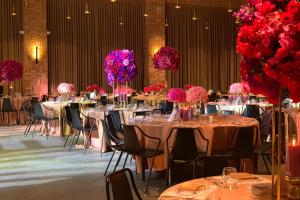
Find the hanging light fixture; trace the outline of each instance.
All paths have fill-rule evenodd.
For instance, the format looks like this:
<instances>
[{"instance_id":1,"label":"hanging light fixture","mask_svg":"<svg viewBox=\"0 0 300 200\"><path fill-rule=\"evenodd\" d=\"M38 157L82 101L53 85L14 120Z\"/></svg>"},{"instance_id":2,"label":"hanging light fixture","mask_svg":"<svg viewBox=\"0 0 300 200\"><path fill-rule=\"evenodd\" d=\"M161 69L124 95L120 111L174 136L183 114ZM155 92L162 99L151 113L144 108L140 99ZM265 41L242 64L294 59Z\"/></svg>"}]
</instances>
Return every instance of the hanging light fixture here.
<instances>
[{"instance_id":1,"label":"hanging light fixture","mask_svg":"<svg viewBox=\"0 0 300 200\"><path fill-rule=\"evenodd\" d=\"M67 12L67 17L66 17L69 21L71 18L69 8Z\"/></svg>"},{"instance_id":2,"label":"hanging light fixture","mask_svg":"<svg viewBox=\"0 0 300 200\"><path fill-rule=\"evenodd\" d=\"M209 27L207 19L205 22L205 27L204 28L205 30L209 30Z\"/></svg>"},{"instance_id":3,"label":"hanging light fixture","mask_svg":"<svg viewBox=\"0 0 300 200\"><path fill-rule=\"evenodd\" d=\"M15 7L13 4L12 9L11 15L13 16L16 16Z\"/></svg>"},{"instance_id":4,"label":"hanging light fixture","mask_svg":"<svg viewBox=\"0 0 300 200\"><path fill-rule=\"evenodd\" d=\"M181 7L179 4L179 0L176 0L176 4L175 7L176 9L180 9Z\"/></svg>"},{"instance_id":5,"label":"hanging light fixture","mask_svg":"<svg viewBox=\"0 0 300 200\"><path fill-rule=\"evenodd\" d=\"M122 26L124 25L123 19L122 15L120 19L119 25Z\"/></svg>"},{"instance_id":6,"label":"hanging light fixture","mask_svg":"<svg viewBox=\"0 0 300 200\"><path fill-rule=\"evenodd\" d=\"M85 6L85 10L84 13L86 14L90 14L89 7L88 9L88 4L86 2Z\"/></svg>"},{"instance_id":7,"label":"hanging light fixture","mask_svg":"<svg viewBox=\"0 0 300 200\"><path fill-rule=\"evenodd\" d=\"M196 11L194 9L194 13L192 19L194 21L196 21L197 20Z\"/></svg>"},{"instance_id":8,"label":"hanging light fixture","mask_svg":"<svg viewBox=\"0 0 300 200\"><path fill-rule=\"evenodd\" d=\"M233 11L231 7L231 0L229 0L228 5L228 12L231 13Z\"/></svg>"},{"instance_id":9,"label":"hanging light fixture","mask_svg":"<svg viewBox=\"0 0 300 200\"><path fill-rule=\"evenodd\" d=\"M169 19L165 18L165 27L168 27L168 20Z\"/></svg>"}]
</instances>

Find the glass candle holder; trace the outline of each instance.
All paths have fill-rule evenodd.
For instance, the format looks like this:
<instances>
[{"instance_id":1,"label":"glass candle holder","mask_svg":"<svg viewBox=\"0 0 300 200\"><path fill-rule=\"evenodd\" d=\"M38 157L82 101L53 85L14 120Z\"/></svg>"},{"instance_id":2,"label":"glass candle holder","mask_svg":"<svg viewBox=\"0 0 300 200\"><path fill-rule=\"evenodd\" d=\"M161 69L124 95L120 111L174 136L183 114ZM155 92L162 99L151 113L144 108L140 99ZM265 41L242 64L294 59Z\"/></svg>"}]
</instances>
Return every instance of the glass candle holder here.
<instances>
[{"instance_id":1,"label":"glass candle holder","mask_svg":"<svg viewBox=\"0 0 300 200\"><path fill-rule=\"evenodd\" d=\"M193 108L190 106L181 106L183 107L179 107L179 115L181 120L184 121L192 120L193 118Z\"/></svg>"},{"instance_id":2,"label":"glass candle holder","mask_svg":"<svg viewBox=\"0 0 300 200\"><path fill-rule=\"evenodd\" d=\"M287 197L291 199L300 199L300 111L298 110L292 110L290 111L285 113L285 117L286 131L285 129L286 138L285 143L286 141L286 163L285 178L287 182Z\"/></svg>"}]
</instances>

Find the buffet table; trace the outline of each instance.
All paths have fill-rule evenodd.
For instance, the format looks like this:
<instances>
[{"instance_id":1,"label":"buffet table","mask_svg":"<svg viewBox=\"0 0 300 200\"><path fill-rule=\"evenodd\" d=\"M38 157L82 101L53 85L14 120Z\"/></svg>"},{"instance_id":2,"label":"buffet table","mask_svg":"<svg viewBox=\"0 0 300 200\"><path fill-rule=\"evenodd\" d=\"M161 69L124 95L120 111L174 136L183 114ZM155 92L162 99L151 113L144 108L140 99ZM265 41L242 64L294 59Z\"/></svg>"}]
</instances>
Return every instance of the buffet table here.
<instances>
[{"instance_id":1,"label":"buffet table","mask_svg":"<svg viewBox=\"0 0 300 200\"><path fill-rule=\"evenodd\" d=\"M209 122L208 116L203 116L196 120L183 122L178 121L168 122L166 117L161 117L153 118L149 120L136 120L132 119L129 123L139 127L148 135L154 137L160 138L161 142L160 148L164 150L164 154L156 157L154 164L154 170L163 170L167 169L168 159L167 151L166 146L166 140L172 129L177 127L194 128L199 128L205 138L209 140L208 155L209 155L214 147L212 145L213 143L220 148L226 149L230 148L228 143L224 142L224 140L218 140L213 142L214 128L217 127L224 127L224 137L222 138L227 138L233 136L228 132L228 128L233 127L243 127L252 126L259 127L259 122L256 119L243 117L238 115L227 116L219 115L214 115L213 122ZM148 148L154 148L156 145L151 143L152 141L142 135L137 128L138 137L140 144L141 144ZM196 142L200 152L206 151L206 144L201 138L199 134L195 134L196 136ZM137 167L137 171L141 173L141 165L142 161L140 157L136 159ZM169 148L172 149L172 145L175 139L173 134L169 141ZM258 137L258 144L260 144L260 137ZM257 129L259 132L259 128Z\"/></svg>"},{"instance_id":2,"label":"buffet table","mask_svg":"<svg viewBox=\"0 0 300 200\"><path fill-rule=\"evenodd\" d=\"M271 176L261 175L252 175L247 179L237 179L237 187L229 189L224 187L220 184L221 176L196 179L178 184L173 186L169 188L160 195L159 200L177 200L181 199L210 200L227 200L238 199L257 200L259 199L264 200L273 199L272 195L271 180Z\"/></svg>"}]
</instances>

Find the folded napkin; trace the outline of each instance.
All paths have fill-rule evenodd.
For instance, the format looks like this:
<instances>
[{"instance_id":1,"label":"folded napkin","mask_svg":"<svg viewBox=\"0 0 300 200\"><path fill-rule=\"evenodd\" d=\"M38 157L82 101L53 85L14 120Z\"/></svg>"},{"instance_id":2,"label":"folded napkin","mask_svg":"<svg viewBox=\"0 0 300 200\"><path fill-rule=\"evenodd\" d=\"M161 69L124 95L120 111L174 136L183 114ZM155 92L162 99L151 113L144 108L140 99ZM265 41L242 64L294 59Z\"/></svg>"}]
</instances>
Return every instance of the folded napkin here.
<instances>
[{"instance_id":1,"label":"folded napkin","mask_svg":"<svg viewBox=\"0 0 300 200\"><path fill-rule=\"evenodd\" d=\"M229 176L232 178L241 180L256 179L257 179L257 176L256 176L252 174L241 172L237 173L231 173Z\"/></svg>"},{"instance_id":2,"label":"folded napkin","mask_svg":"<svg viewBox=\"0 0 300 200\"><path fill-rule=\"evenodd\" d=\"M176 188L177 190L186 191L196 191L204 189L205 185L200 183L196 184L198 183L192 182L185 182L181 184L179 184Z\"/></svg>"}]
</instances>

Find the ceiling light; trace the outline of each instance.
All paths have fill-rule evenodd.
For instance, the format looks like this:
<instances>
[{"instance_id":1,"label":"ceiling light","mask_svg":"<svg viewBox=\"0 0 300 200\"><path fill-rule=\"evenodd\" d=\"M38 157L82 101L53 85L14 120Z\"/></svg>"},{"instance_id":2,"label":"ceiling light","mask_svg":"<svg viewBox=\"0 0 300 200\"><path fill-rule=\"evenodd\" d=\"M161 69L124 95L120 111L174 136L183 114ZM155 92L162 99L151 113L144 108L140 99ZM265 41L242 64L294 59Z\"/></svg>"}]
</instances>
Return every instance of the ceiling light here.
<instances>
[{"instance_id":1,"label":"ceiling light","mask_svg":"<svg viewBox=\"0 0 300 200\"><path fill-rule=\"evenodd\" d=\"M178 9L182 8L181 7L179 4L178 0L176 2L175 8Z\"/></svg>"},{"instance_id":2,"label":"ceiling light","mask_svg":"<svg viewBox=\"0 0 300 200\"><path fill-rule=\"evenodd\" d=\"M193 22L194 21L198 20L197 19L196 13L195 10L192 18Z\"/></svg>"},{"instance_id":3,"label":"ceiling light","mask_svg":"<svg viewBox=\"0 0 300 200\"><path fill-rule=\"evenodd\" d=\"M117 1L115 0L110 0L110 2L114 3L115 2Z\"/></svg>"},{"instance_id":4,"label":"ceiling light","mask_svg":"<svg viewBox=\"0 0 300 200\"><path fill-rule=\"evenodd\" d=\"M12 8L12 13L11 14L12 16L16 16L15 8L14 4Z\"/></svg>"},{"instance_id":5,"label":"ceiling light","mask_svg":"<svg viewBox=\"0 0 300 200\"><path fill-rule=\"evenodd\" d=\"M88 4L86 2L85 6L85 10L84 13L86 14L90 14L90 12L88 8Z\"/></svg>"}]
</instances>

